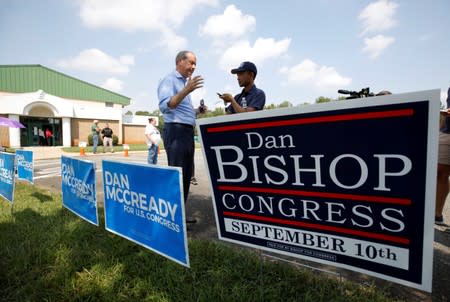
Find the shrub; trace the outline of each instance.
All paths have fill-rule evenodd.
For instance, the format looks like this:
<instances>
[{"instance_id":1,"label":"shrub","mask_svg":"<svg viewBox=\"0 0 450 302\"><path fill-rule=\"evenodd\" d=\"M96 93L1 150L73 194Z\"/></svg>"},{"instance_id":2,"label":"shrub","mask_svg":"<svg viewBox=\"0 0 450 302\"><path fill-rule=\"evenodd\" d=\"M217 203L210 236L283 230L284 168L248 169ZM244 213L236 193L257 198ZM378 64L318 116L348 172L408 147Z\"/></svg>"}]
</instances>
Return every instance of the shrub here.
<instances>
[{"instance_id":1,"label":"shrub","mask_svg":"<svg viewBox=\"0 0 450 302\"><path fill-rule=\"evenodd\" d=\"M93 146L93 136L94 135L90 134L88 136L88 145ZM99 136L99 140L98 145L102 145L103 143L103 142L100 135Z\"/></svg>"},{"instance_id":2,"label":"shrub","mask_svg":"<svg viewBox=\"0 0 450 302\"><path fill-rule=\"evenodd\" d=\"M113 146L117 146L118 144L118 136L113 134ZM92 134L89 134L88 137L88 145L93 146L93 141ZM103 136L99 135L99 143L97 144L102 145L103 145L103 142L102 137Z\"/></svg>"}]
</instances>

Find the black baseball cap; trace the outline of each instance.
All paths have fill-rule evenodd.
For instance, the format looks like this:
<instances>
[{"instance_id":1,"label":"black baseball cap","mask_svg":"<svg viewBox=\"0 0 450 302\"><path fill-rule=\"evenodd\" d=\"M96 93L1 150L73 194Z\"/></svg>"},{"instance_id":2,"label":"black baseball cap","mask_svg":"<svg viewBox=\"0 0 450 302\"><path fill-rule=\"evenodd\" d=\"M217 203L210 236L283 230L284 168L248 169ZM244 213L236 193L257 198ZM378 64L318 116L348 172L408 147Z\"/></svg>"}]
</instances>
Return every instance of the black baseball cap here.
<instances>
[{"instance_id":1,"label":"black baseball cap","mask_svg":"<svg viewBox=\"0 0 450 302\"><path fill-rule=\"evenodd\" d=\"M231 73L234 74L245 71L250 71L254 73L256 77L257 71L257 69L254 63L247 61L240 63L239 67L236 68L231 70Z\"/></svg>"}]
</instances>

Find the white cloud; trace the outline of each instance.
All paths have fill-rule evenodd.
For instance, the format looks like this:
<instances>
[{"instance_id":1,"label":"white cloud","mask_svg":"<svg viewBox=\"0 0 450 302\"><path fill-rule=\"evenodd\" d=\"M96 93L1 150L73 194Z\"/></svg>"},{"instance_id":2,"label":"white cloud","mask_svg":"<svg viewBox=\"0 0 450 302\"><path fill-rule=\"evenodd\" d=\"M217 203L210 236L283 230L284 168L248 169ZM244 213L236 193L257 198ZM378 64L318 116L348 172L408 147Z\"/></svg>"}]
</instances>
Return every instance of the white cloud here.
<instances>
[{"instance_id":1,"label":"white cloud","mask_svg":"<svg viewBox=\"0 0 450 302\"><path fill-rule=\"evenodd\" d=\"M187 44L187 39L181 36L178 36L175 32L168 28L161 30L161 39L158 44L162 47L168 49L169 53L173 54L183 49L186 49L188 42Z\"/></svg>"},{"instance_id":2,"label":"white cloud","mask_svg":"<svg viewBox=\"0 0 450 302\"><path fill-rule=\"evenodd\" d=\"M104 73L121 74L127 74L129 71L129 66L134 64L134 57L130 55L126 55L122 56L117 59L105 53L98 49L93 48L81 51L76 57L61 60L57 62L57 65L64 68L82 70L87 71Z\"/></svg>"},{"instance_id":3,"label":"white cloud","mask_svg":"<svg viewBox=\"0 0 450 302\"><path fill-rule=\"evenodd\" d=\"M209 17L204 25L200 27L199 33L202 35L212 36L214 38L221 38L225 37L230 36L234 38L239 37L255 29L256 20L254 16L248 15L243 15L241 11L237 9L234 5L227 6L222 15L214 15Z\"/></svg>"},{"instance_id":4,"label":"white cloud","mask_svg":"<svg viewBox=\"0 0 450 302\"><path fill-rule=\"evenodd\" d=\"M154 0L150 1L146 0L80 0L80 18L85 25L92 28L111 28L129 32L140 31L153 31L161 33L161 41L159 45L168 49L171 53L186 47L187 41L184 37L178 35L174 32L194 10L202 5L215 6L218 4L218 0Z\"/></svg>"},{"instance_id":5,"label":"white cloud","mask_svg":"<svg viewBox=\"0 0 450 302\"><path fill-rule=\"evenodd\" d=\"M352 80L350 78L342 76L338 73L334 67L321 66L309 59L306 59L299 64L289 68L287 66L280 69L280 73L287 75L287 83L294 85L300 84L303 85L312 85L320 90L329 91L333 91L339 88L345 87L351 84Z\"/></svg>"},{"instance_id":6,"label":"white cloud","mask_svg":"<svg viewBox=\"0 0 450 302\"><path fill-rule=\"evenodd\" d=\"M364 42L365 46L363 49L363 52L368 53L369 57L373 59L377 57L388 47L395 41L395 38L391 37L387 37L383 35L378 35L371 38L364 38Z\"/></svg>"},{"instance_id":7,"label":"white cloud","mask_svg":"<svg viewBox=\"0 0 450 302\"><path fill-rule=\"evenodd\" d=\"M370 4L362 10L358 18L363 22L363 28L362 35L367 35L365 34L388 30L397 24L397 20L395 18L396 9L398 8L398 4L387 0L380 0Z\"/></svg>"},{"instance_id":8,"label":"white cloud","mask_svg":"<svg viewBox=\"0 0 450 302\"><path fill-rule=\"evenodd\" d=\"M177 27L181 25L186 17L197 7L203 5L213 6L217 5L217 0L154 0L150 1L146 0L82 0L80 7L80 16L83 23L89 27L98 28L114 28L126 31L130 31L143 30L147 31L160 30L165 27Z\"/></svg>"},{"instance_id":9,"label":"white cloud","mask_svg":"<svg viewBox=\"0 0 450 302\"><path fill-rule=\"evenodd\" d=\"M120 80L116 78L108 78L101 86L101 87L115 92L119 92L123 90L123 81Z\"/></svg>"},{"instance_id":10,"label":"white cloud","mask_svg":"<svg viewBox=\"0 0 450 302\"><path fill-rule=\"evenodd\" d=\"M291 41L291 39L287 38L277 41L271 38L266 39L262 38L258 38L252 47L248 41L239 41L229 48L224 51L219 61L219 66L224 69L227 70L234 68L242 61L253 61L258 67L258 64L262 64L265 60L279 56L287 52Z\"/></svg>"},{"instance_id":11,"label":"white cloud","mask_svg":"<svg viewBox=\"0 0 450 302\"><path fill-rule=\"evenodd\" d=\"M200 101L201 99L205 99L206 92L206 88L204 87L197 89L192 92L191 95L192 102L194 107L198 107L200 105ZM206 105L208 105L207 103Z\"/></svg>"}]
</instances>

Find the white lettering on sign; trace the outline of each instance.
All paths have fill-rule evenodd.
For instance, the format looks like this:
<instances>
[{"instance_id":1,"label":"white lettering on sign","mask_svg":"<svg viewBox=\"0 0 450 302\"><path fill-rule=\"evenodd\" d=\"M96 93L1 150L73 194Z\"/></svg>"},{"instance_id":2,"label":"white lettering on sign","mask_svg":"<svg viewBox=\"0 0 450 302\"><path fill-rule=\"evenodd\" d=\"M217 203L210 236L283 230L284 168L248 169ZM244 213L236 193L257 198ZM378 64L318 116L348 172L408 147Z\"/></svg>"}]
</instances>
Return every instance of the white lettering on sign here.
<instances>
[{"instance_id":1,"label":"white lettering on sign","mask_svg":"<svg viewBox=\"0 0 450 302\"><path fill-rule=\"evenodd\" d=\"M306 248L311 254L306 256L320 258L324 257L314 255L316 249L317 250L328 253L329 259L334 259L333 255L345 255L351 257L378 263L393 267L400 268L405 270L409 268L409 249L390 245L372 242L355 238L350 238L304 230L299 230L291 228L242 220L225 218L224 221L226 231L232 233L254 238L269 240L269 242L277 242L281 244L276 248L296 254L300 253L298 249Z\"/></svg>"},{"instance_id":2,"label":"white lettering on sign","mask_svg":"<svg viewBox=\"0 0 450 302\"><path fill-rule=\"evenodd\" d=\"M112 173L109 171L105 171L106 197L115 201L137 209L156 214L164 218L168 218L172 221L175 221L175 217L178 206L177 204L173 204L169 201L160 198L156 198L153 196L147 196L147 194L130 190L130 182L128 178L128 175L119 173Z\"/></svg>"},{"instance_id":3,"label":"white lettering on sign","mask_svg":"<svg viewBox=\"0 0 450 302\"><path fill-rule=\"evenodd\" d=\"M394 233L401 232L405 230L404 214L402 210L392 207L387 207L381 210L377 206L356 204L347 204L336 202L322 201L322 202L306 199L279 198L272 196L265 196L257 195L225 193L222 197L222 203L225 209L236 212L241 212L259 214L266 216L280 216L295 220L307 222L323 222L343 225L347 224L365 229L374 228L378 231L388 231Z\"/></svg>"},{"instance_id":4,"label":"white lettering on sign","mask_svg":"<svg viewBox=\"0 0 450 302\"><path fill-rule=\"evenodd\" d=\"M22 166L25 170L30 171L32 171L33 167L33 163L30 161L28 161L26 160L24 155L22 154L18 154L16 155L17 161L18 166Z\"/></svg>"},{"instance_id":5,"label":"white lettering on sign","mask_svg":"<svg viewBox=\"0 0 450 302\"><path fill-rule=\"evenodd\" d=\"M388 185L388 179L394 177L399 177L407 175L412 169L412 162L408 157L400 154L373 154L371 160L376 159L377 163L377 169L370 170L367 162L370 158L364 158L356 154L342 154L331 159L326 159L324 154L315 154L305 155L301 154L285 156L286 155L269 155L264 158L260 156L249 156L251 164L249 167L244 164L245 160L243 150L237 146L231 145L210 147L214 152L219 174L218 182L233 183L240 183L248 180L256 184L306 186L310 185L313 187L326 187L323 181L324 174L327 173L333 184L340 188L351 190L357 189L366 184L369 178L370 173L377 173L377 183L372 185L373 191L390 191L391 189ZM350 172L360 177L352 184L344 184L338 176ZM306 173L313 173L315 181L308 184L302 181L302 176ZM390 170L387 165L388 160L402 166L398 171ZM259 141L258 145L249 145L249 148L255 148L261 145L263 141ZM346 159L345 171L341 170L345 166L339 163ZM323 163L324 160L329 161L328 169ZM228 161L224 160L223 154L227 154ZM288 175L294 175L294 179L290 180ZM307 165L311 166L311 161L313 166L306 168ZM293 173L288 173L289 169Z\"/></svg>"},{"instance_id":6,"label":"white lettering on sign","mask_svg":"<svg viewBox=\"0 0 450 302\"><path fill-rule=\"evenodd\" d=\"M95 192L93 183L87 183L82 179L76 177L75 169L72 165L68 165L64 163L61 166L61 179L62 183L70 188L72 193L78 197L86 200L89 202L95 202Z\"/></svg>"}]
</instances>

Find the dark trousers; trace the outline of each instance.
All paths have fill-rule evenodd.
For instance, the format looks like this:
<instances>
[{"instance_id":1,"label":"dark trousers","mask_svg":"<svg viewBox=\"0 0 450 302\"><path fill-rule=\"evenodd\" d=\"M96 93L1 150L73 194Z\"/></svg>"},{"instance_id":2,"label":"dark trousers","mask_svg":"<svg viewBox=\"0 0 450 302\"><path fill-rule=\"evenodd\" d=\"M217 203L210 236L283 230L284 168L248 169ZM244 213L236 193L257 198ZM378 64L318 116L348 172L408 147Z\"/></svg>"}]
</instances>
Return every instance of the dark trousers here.
<instances>
[{"instance_id":1,"label":"dark trousers","mask_svg":"<svg viewBox=\"0 0 450 302\"><path fill-rule=\"evenodd\" d=\"M186 202L188 197L194 157L194 141L193 137L194 133L194 129L191 125L176 123L165 123L163 133L164 145L167 155L169 167L170 166L182 167L182 173L183 183L184 201Z\"/></svg>"}]
</instances>

